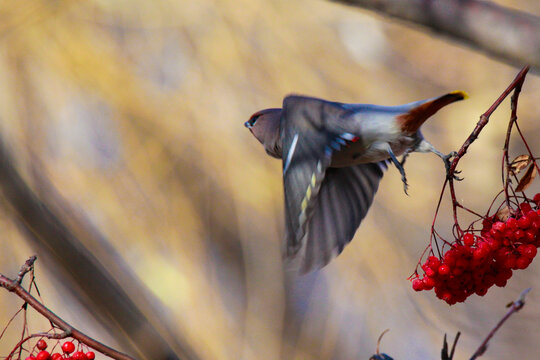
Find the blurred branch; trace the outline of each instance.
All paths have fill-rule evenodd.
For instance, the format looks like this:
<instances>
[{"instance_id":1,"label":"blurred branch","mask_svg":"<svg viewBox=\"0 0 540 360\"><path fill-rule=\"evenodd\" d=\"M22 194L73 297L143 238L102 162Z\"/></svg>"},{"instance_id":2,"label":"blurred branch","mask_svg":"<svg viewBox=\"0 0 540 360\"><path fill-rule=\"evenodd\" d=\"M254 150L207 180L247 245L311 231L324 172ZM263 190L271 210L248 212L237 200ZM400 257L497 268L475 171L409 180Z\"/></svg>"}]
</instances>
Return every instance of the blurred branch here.
<instances>
[{"instance_id":1,"label":"blurred branch","mask_svg":"<svg viewBox=\"0 0 540 360\"><path fill-rule=\"evenodd\" d=\"M49 185L42 193L46 193L46 198L40 198L29 186L14 165L14 159L0 136L0 192L4 200L1 204L8 207L8 211L15 214L16 218L30 241L34 243L43 254L50 258L47 265L63 271L64 276L70 279L70 290L97 319L105 327L130 351L138 353L140 358L153 359L197 359L185 340L181 339L170 327L168 318L163 313L163 307L130 270L129 267L98 230L83 216L75 211L60 195L52 185L48 184L46 175L36 167L32 170L40 179L40 186ZM83 243L92 243L101 248L101 256L99 260ZM106 269L102 263L108 264L115 269ZM140 304L144 304L144 312L134 299ZM78 236L86 237L84 242Z\"/></svg>"},{"instance_id":2,"label":"blurred branch","mask_svg":"<svg viewBox=\"0 0 540 360\"><path fill-rule=\"evenodd\" d=\"M27 340L33 337L38 336L58 339L71 337L88 346L114 359L123 360L134 360L133 358L101 343L83 333L70 325L51 311L21 286L22 279L27 272L31 270L36 259L36 256L31 256L22 267L16 279L12 279L0 274L0 286L17 295L33 308L49 320L54 325L63 330L63 334L35 334L21 340L7 358L9 360L17 348L23 344Z\"/></svg>"},{"instance_id":3,"label":"blurred branch","mask_svg":"<svg viewBox=\"0 0 540 360\"><path fill-rule=\"evenodd\" d=\"M504 62L520 67L526 64L530 64L536 73L540 72L540 18L534 15L503 7L490 2L477 0L441 0L437 1L425 0L331 0L338 2L372 10L391 17L413 24L422 26L472 47Z\"/></svg>"}]
</instances>

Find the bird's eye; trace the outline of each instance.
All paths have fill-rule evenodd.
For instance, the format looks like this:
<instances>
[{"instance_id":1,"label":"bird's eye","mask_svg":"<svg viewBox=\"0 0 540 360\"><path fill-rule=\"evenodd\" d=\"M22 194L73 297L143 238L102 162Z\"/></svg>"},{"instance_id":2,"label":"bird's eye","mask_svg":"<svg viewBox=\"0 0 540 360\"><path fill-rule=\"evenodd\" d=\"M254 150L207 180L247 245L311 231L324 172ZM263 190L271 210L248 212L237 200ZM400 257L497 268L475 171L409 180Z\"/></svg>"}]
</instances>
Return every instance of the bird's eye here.
<instances>
[{"instance_id":1,"label":"bird's eye","mask_svg":"<svg viewBox=\"0 0 540 360\"><path fill-rule=\"evenodd\" d=\"M255 125L255 124L257 120L261 115L260 113L255 113L257 114L252 115L248 121L243 124L248 128L250 128Z\"/></svg>"}]
</instances>

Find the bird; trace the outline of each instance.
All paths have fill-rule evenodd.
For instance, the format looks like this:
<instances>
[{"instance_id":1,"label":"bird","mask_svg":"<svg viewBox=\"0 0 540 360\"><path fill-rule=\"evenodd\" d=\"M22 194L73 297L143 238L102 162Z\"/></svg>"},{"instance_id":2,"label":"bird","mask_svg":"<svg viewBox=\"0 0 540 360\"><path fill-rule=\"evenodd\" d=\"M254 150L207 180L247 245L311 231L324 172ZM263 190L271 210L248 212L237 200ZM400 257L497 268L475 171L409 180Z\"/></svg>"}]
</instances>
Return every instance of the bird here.
<instances>
[{"instance_id":1,"label":"bird","mask_svg":"<svg viewBox=\"0 0 540 360\"><path fill-rule=\"evenodd\" d=\"M451 159L455 156L455 152L444 155L423 137L420 129L424 122L444 106L469 97L464 91L453 91L441 96L397 106L340 103L312 97L293 94L285 97L281 108L270 108L255 112L244 124L263 146L268 155L282 160L285 212L285 238L283 242L283 257L288 269L303 274L322 268L341 252L352 239L370 207L384 172L391 163L401 173L405 194L408 187L404 164L408 155L413 152L433 152L443 160L448 175Z\"/></svg>"}]
</instances>

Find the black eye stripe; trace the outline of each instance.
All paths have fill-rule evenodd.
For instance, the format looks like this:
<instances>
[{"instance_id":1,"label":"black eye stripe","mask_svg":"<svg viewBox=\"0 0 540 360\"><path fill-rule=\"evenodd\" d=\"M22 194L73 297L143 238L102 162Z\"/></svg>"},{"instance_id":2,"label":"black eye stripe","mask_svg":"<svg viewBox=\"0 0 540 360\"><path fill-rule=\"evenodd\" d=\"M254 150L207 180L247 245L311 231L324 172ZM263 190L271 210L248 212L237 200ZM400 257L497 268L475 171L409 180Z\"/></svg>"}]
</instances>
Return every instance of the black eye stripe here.
<instances>
[{"instance_id":1,"label":"black eye stripe","mask_svg":"<svg viewBox=\"0 0 540 360\"><path fill-rule=\"evenodd\" d=\"M257 120L261 115L262 114L255 114L248 120L248 124L251 126L253 126Z\"/></svg>"}]
</instances>

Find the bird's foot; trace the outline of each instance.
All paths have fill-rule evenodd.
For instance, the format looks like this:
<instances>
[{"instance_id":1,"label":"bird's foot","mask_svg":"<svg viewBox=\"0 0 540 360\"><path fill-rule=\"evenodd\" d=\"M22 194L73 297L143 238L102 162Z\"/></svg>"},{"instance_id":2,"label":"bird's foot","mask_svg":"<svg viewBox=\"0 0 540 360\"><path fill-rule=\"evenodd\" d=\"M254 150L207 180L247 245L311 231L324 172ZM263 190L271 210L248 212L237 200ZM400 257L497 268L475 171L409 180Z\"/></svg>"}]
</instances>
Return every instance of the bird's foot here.
<instances>
[{"instance_id":1,"label":"bird's foot","mask_svg":"<svg viewBox=\"0 0 540 360\"><path fill-rule=\"evenodd\" d=\"M454 170L452 174L450 174L451 162L452 164L453 158L457 157L457 152L453 151L452 152L446 155L442 156L442 158L444 162L446 171L446 175L448 179L452 178L457 181L461 181L464 179L456 175L461 173L461 171Z\"/></svg>"},{"instance_id":2,"label":"bird's foot","mask_svg":"<svg viewBox=\"0 0 540 360\"><path fill-rule=\"evenodd\" d=\"M402 175L401 181L402 180L404 187L404 191L406 195L409 195L407 189L408 191L408 185L406 177L404 173Z\"/></svg>"},{"instance_id":3,"label":"bird's foot","mask_svg":"<svg viewBox=\"0 0 540 360\"><path fill-rule=\"evenodd\" d=\"M402 160L400 162L401 167L404 167L405 162L410 153L409 149L407 149L404 154L403 153Z\"/></svg>"}]
</instances>

